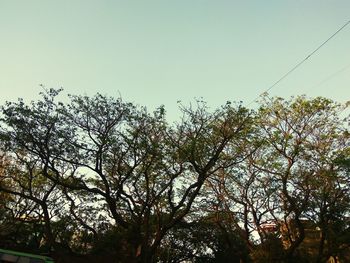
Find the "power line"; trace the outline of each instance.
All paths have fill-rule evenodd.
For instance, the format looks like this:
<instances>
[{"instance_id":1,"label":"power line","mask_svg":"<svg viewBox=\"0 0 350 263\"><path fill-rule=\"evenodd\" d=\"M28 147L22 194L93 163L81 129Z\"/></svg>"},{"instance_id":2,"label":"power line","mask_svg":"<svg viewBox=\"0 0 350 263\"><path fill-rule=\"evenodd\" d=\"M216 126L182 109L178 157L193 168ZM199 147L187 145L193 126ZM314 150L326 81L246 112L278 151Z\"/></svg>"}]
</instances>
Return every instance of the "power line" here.
<instances>
[{"instance_id":1,"label":"power line","mask_svg":"<svg viewBox=\"0 0 350 263\"><path fill-rule=\"evenodd\" d=\"M350 64L348 64L348 65L331 74L322 80L318 83L313 86L312 85L312 89L314 89L333 79L337 76L350 68Z\"/></svg>"},{"instance_id":2,"label":"power line","mask_svg":"<svg viewBox=\"0 0 350 263\"><path fill-rule=\"evenodd\" d=\"M268 92L269 91L284 79L299 67L307 60L313 55L320 49L329 41L334 37L349 24L350 24L350 20L349 20L341 27L327 39L313 51L307 56L286 73L274 83L266 90L258 96L252 101L246 106L248 106L252 104L254 102L263 94Z\"/></svg>"}]
</instances>

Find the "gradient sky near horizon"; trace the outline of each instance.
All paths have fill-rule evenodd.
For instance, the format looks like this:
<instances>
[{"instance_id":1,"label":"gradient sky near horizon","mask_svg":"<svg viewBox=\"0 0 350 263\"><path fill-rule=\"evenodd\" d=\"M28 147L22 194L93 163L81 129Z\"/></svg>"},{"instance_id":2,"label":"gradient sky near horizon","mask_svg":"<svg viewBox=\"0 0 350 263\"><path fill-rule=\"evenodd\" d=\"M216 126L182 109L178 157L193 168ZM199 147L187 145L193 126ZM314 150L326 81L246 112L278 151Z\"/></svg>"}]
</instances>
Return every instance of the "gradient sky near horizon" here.
<instances>
[{"instance_id":1,"label":"gradient sky near horizon","mask_svg":"<svg viewBox=\"0 0 350 263\"><path fill-rule=\"evenodd\" d=\"M214 107L221 105L228 101L241 101L247 105L322 43L350 19L350 0L325 1L321 0L298 1L294 0L249 1L207 0L128 0L124 1L90 0L33 0L29 1L9 0L0 0L0 103L21 97L27 100L36 99L42 89L39 84L52 88L64 87L64 93L93 95L97 92L113 96L120 96L124 99L147 107L151 110L164 103L169 119L176 119L179 115L177 101L187 104L195 98L202 98ZM295 71L270 91L271 95L287 98L293 95L324 96L340 102L350 101L350 24Z\"/></svg>"}]
</instances>

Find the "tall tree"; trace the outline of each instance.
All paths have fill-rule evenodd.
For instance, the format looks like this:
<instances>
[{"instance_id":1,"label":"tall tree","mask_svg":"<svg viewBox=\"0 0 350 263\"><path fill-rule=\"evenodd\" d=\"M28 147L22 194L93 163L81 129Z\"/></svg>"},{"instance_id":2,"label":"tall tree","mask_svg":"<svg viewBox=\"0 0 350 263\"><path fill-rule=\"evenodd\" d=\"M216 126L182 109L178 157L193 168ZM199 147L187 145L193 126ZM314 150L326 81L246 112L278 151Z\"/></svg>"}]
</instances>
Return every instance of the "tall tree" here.
<instances>
[{"instance_id":1,"label":"tall tree","mask_svg":"<svg viewBox=\"0 0 350 263\"><path fill-rule=\"evenodd\" d=\"M302 219L306 217L311 205L313 196L319 185L327 185L329 181L329 176L324 176L323 172L330 169L336 154L347 148L348 136L338 119L339 113L342 109L339 105L325 98L307 99L301 96L289 101L277 98L272 99L265 97L260 109L260 124L263 132L264 156L255 160L255 166L266 174L272 185L277 185L279 190L275 192L275 198L281 205L279 212L283 219L285 228L284 235L287 244L286 259L291 259L305 237L305 227Z\"/></svg>"},{"instance_id":2,"label":"tall tree","mask_svg":"<svg viewBox=\"0 0 350 263\"><path fill-rule=\"evenodd\" d=\"M72 207L72 194L89 196L96 206L100 206L113 220L115 225L124 230L126 240L134 250L132 254L137 262L154 262L157 250L164 236L189 213L207 178L216 172L222 167L241 160L243 154L231 152L236 158L227 158L227 146L242 138L247 132L250 120L247 110L240 106L234 107L228 104L211 114L204 103L198 103L196 107L183 107L183 119L178 125L170 126L166 123L163 106L151 114L143 108L98 94L92 98L85 96L71 96L69 104L56 103L55 98L60 91L49 90L40 101L34 102L29 106L22 101L7 104L3 109L3 123L7 125L2 129L2 135L11 147L13 152L23 151L37 162L40 172L52 184L62 186ZM89 229L89 221L85 227Z\"/></svg>"},{"instance_id":3,"label":"tall tree","mask_svg":"<svg viewBox=\"0 0 350 263\"><path fill-rule=\"evenodd\" d=\"M57 183L47 178L47 169L45 165L45 157L57 154L52 152L55 150L49 146L53 143L53 138L52 134L56 133L57 116L53 112L53 99L57 92L53 90L47 94L43 94L44 101L32 102L31 106L26 105L21 99L16 103L8 103L2 107L1 128L0 134L3 145L3 151L6 152L6 157L8 161L1 175L0 187L0 191L17 197L25 203L29 207L23 216L28 217L33 217L33 213L37 213L38 221L44 221L46 242L51 249L56 246L51 224L52 211L59 211L62 207L58 202L60 195L57 189Z\"/></svg>"}]
</instances>

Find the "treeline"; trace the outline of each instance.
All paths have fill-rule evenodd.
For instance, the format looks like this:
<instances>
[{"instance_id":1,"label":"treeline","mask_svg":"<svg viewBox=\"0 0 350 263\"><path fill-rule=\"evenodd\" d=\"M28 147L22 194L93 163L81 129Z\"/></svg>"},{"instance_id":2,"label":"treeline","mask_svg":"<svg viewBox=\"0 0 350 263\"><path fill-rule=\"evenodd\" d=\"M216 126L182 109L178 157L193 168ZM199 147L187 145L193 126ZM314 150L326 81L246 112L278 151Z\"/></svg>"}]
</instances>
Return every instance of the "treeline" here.
<instances>
[{"instance_id":1,"label":"treeline","mask_svg":"<svg viewBox=\"0 0 350 263\"><path fill-rule=\"evenodd\" d=\"M0 247L35 252L49 252L62 262L173 262L325 262L330 255L346 258L350 243L350 200L349 180L350 156L348 118L341 118L346 107L325 98L310 99L301 96L287 100L265 96L261 98L259 110L250 110L238 103L228 103L212 111L202 100L188 106L180 106L183 117L177 122L168 124L163 106L151 113L139 106L99 94L92 96L69 96L65 103L57 101L60 90L51 89L41 94L41 99L26 104L21 98L16 102L8 102L1 107L0 128ZM315 237L308 237L311 228Z\"/></svg>"}]
</instances>

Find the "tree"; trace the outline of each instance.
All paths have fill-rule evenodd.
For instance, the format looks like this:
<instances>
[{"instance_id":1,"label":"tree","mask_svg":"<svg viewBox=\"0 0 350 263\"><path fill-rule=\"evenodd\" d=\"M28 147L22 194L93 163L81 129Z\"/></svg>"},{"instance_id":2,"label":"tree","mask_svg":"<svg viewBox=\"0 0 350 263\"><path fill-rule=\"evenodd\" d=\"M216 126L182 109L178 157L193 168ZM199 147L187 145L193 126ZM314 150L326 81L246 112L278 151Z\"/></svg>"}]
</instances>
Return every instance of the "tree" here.
<instances>
[{"instance_id":1,"label":"tree","mask_svg":"<svg viewBox=\"0 0 350 263\"><path fill-rule=\"evenodd\" d=\"M191 222L183 221L170 230L165 239L160 251L160 254L159 258L161 262L171 263L188 262L248 262L248 251L243 239L240 238L239 231L241 231L231 224L231 220L229 216L223 212L219 213L209 214Z\"/></svg>"},{"instance_id":2,"label":"tree","mask_svg":"<svg viewBox=\"0 0 350 263\"><path fill-rule=\"evenodd\" d=\"M278 212L282 217L285 230L283 234L287 244L286 259L291 259L305 237L305 229L302 219L306 217L311 209L314 196L319 201L324 202L314 195L320 190L319 185L329 185L330 173L323 173L331 170L335 156L347 148L348 136L338 118L339 113L342 109L339 105L325 98L317 98L309 100L304 97L298 97L289 101L278 98L273 99L265 98L259 110L260 118L259 124L262 128L263 134L264 156L255 160L255 166L266 174L271 185L279 187L274 197L281 206ZM333 202L332 198L328 197L327 202ZM340 181L339 174L333 174ZM295 229L290 229L293 224Z\"/></svg>"},{"instance_id":3,"label":"tree","mask_svg":"<svg viewBox=\"0 0 350 263\"><path fill-rule=\"evenodd\" d=\"M46 90L40 100L26 104L21 100L1 106L0 132L2 159L0 170L0 194L3 207L0 211L5 216L0 224L5 225L17 218L28 219L26 223L19 225L25 229L37 226L38 238L44 237L50 247L61 251L64 246L71 252L86 253L98 258L104 253L109 255L124 254L123 262L147 262L191 260L197 262L218 262L238 257L245 262L261 257L261 262L274 260L297 261L307 254L304 240L307 236L306 219L319 227L322 237L312 257L320 262L330 254L340 253L347 239L348 227L344 220L349 211L348 152L349 133L338 118L342 107L324 98L308 99L300 96L287 101L280 98L264 97L257 112L250 111L238 104L228 103L212 112L202 100L190 106L180 106L183 115L179 122L170 125L166 120L163 105L150 114L146 108L98 94L94 96L70 96L66 103L57 102L60 90ZM274 229L268 229L266 223L273 223Z\"/></svg>"},{"instance_id":4,"label":"tree","mask_svg":"<svg viewBox=\"0 0 350 263\"><path fill-rule=\"evenodd\" d=\"M51 218L57 215L65 203L61 203L60 193L57 189L57 183L48 179L47 174L47 168L44 161L44 154L50 155L53 154L49 143L55 130L55 125L58 119L52 114L53 108L53 102L52 100L56 93L55 91L51 91L48 95L43 95L45 101L33 102L29 108L21 99L16 103L8 103L2 107L2 121L1 138L4 145L2 150L6 153L7 162L1 174L0 191L8 194L18 199L18 205L24 206L20 216L25 220L29 219L31 221L35 220L44 223L45 238L49 249L52 248L58 249L52 229Z\"/></svg>"},{"instance_id":5,"label":"tree","mask_svg":"<svg viewBox=\"0 0 350 263\"><path fill-rule=\"evenodd\" d=\"M2 122L6 124L2 132L13 153L22 151L35 161L41 175L47 179L49 184L56 185L65 193L64 199L70 201L71 207L75 207L74 196L89 196L91 202L102 209L114 222L115 226L124 230L126 234L125 238L134 250L135 261L150 262L155 260L156 253L164 236L177 224L188 215L207 178L223 167L231 163L233 158L224 158L226 148L230 143L243 137L249 124L249 118L247 110L240 106L235 108L228 104L212 113L208 112L205 104L199 103L196 108L183 106L183 119L178 125L170 127L165 120L162 106L152 115L143 108L139 108L120 100L107 97L98 94L94 97L71 96L69 104L56 103L55 98L60 91L50 90L43 94L43 99L28 106L22 101L7 104L3 109L3 117ZM83 220L72 210L71 214L81 224ZM87 221L85 228L93 232L92 222ZM241 153L235 153L238 161L242 158Z\"/></svg>"}]
</instances>

